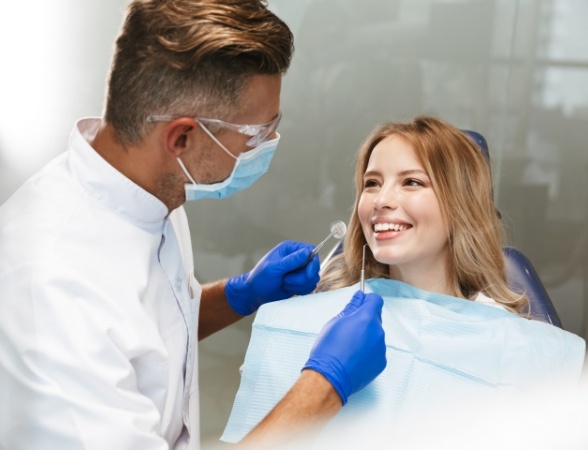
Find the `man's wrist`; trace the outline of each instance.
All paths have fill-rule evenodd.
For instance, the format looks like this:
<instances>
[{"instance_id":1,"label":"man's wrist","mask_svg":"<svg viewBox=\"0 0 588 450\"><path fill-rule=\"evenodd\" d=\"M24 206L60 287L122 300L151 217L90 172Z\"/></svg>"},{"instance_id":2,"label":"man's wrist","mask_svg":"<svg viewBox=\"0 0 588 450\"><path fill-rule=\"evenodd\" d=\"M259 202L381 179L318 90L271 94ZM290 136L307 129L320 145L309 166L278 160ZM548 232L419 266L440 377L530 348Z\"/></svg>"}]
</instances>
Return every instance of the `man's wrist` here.
<instances>
[{"instance_id":1,"label":"man's wrist","mask_svg":"<svg viewBox=\"0 0 588 450\"><path fill-rule=\"evenodd\" d=\"M299 380L301 383L308 384L309 388L312 388L314 398L324 405L326 411L331 409L338 410L343 406L343 402L337 390L329 380L320 372L311 368L306 368L302 370Z\"/></svg>"}]
</instances>

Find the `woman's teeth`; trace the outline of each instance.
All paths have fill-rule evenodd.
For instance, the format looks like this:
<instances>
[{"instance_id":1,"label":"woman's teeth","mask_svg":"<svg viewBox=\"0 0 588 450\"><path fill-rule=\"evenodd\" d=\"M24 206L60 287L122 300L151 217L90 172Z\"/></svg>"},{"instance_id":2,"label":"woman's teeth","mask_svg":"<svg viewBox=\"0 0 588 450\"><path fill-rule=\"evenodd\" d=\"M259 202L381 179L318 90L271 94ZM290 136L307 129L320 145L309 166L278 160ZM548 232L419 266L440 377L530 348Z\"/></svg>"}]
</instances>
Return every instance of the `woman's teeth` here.
<instances>
[{"instance_id":1,"label":"woman's teeth","mask_svg":"<svg viewBox=\"0 0 588 450\"><path fill-rule=\"evenodd\" d=\"M374 224L374 232L389 231L403 231L409 228L409 225L400 224L386 223L376 223L378 224Z\"/></svg>"}]
</instances>

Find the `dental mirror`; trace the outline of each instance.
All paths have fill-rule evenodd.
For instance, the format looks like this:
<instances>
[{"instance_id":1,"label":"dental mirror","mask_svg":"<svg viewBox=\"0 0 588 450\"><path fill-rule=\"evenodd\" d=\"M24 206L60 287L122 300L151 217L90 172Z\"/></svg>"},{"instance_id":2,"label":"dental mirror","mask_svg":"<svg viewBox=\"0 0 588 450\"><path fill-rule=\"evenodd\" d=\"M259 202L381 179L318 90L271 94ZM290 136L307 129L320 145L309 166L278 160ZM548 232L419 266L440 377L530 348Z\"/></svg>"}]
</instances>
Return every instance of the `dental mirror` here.
<instances>
[{"instance_id":1,"label":"dental mirror","mask_svg":"<svg viewBox=\"0 0 588 450\"><path fill-rule=\"evenodd\" d=\"M303 265L303 266L307 264L319 251L330 238L333 237L339 240L343 238L346 234L347 228L346 224L342 221L336 221L331 223L330 228L330 233L323 241L318 244L309 256Z\"/></svg>"}]
</instances>

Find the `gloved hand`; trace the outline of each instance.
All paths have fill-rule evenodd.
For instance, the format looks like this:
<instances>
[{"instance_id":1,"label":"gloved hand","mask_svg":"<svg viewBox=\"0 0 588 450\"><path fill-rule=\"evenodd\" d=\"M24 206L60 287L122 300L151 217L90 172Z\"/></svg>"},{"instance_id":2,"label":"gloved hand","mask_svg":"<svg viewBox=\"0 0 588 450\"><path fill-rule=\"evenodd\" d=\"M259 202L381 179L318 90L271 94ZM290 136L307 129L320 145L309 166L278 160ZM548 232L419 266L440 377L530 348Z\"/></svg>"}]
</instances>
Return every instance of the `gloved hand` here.
<instances>
[{"instance_id":1,"label":"gloved hand","mask_svg":"<svg viewBox=\"0 0 588 450\"><path fill-rule=\"evenodd\" d=\"M309 358L303 369L311 369L323 374L336 389L345 405L350 395L362 389L366 386L382 372L386 365L386 350L381 318L383 300L380 295L373 293L366 294L361 291L357 291L351 300L341 313L329 321L322 329L314 344Z\"/></svg>"},{"instance_id":2,"label":"gloved hand","mask_svg":"<svg viewBox=\"0 0 588 450\"><path fill-rule=\"evenodd\" d=\"M229 279L226 284L225 295L232 309L239 314L248 315L256 311L262 304L291 297L291 296L308 294L314 290L319 280L319 258L317 254L304 268L299 268L306 260L314 249L314 245L298 242L284 241L269 252L260 260L252 271L243 274Z\"/></svg>"}]
</instances>

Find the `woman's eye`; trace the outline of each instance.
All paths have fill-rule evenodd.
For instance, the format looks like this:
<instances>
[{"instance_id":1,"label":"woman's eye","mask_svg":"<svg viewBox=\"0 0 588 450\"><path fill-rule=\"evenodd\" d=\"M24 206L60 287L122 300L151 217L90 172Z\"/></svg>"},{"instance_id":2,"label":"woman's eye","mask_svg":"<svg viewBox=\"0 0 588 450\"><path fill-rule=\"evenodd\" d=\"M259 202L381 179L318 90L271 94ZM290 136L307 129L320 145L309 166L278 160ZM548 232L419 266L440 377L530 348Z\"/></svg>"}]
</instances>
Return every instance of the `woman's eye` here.
<instances>
[{"instance_id":1,"label":"woman's eye","mask_svg":"<svg viewBox=\"0 0 588 450\"><path fill-rule=\"evenodd\" d=\"M405 186L413 187L424 186L424 184L422 181L414 179L406 179L404 183Z\"/></svg>"},{"instance_id":2,"label":"woman's eye","mask_svg":"<svg viewBox=\"0 0 588 450\"><path fill-rule=\"evenodd\" d=\"M367 179L369 180L365 180L363 185L364 189L373 187L377 187L378 185L378 183L374 180L373 180Z\"/></svg>"}]
</instances>

